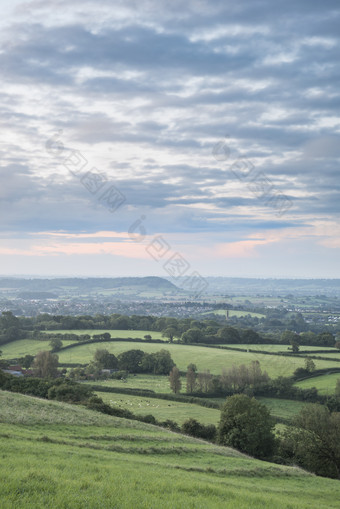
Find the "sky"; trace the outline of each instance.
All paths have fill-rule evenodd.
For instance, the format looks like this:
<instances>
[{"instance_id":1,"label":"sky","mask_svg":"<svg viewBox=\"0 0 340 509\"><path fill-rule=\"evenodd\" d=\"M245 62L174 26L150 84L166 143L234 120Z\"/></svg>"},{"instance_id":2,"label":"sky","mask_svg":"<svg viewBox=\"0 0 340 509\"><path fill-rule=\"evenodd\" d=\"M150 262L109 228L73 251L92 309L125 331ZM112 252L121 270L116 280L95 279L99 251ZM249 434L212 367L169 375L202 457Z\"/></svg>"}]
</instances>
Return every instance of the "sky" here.
<instances>
[{"instance_id":1,"label":"sky","mask_svg":"<svg viewBox=\"0 0 340 509\"><path fill-rule=\"evenodd\" d=\"M339 197L340 127L340 4L338 0L243 0L239 2L224 0L52 0L0 0L0 105L1 111L0 166L0 275L109 276L214 276L340 278L340 201Z\"/></svg>"}]
</instances>

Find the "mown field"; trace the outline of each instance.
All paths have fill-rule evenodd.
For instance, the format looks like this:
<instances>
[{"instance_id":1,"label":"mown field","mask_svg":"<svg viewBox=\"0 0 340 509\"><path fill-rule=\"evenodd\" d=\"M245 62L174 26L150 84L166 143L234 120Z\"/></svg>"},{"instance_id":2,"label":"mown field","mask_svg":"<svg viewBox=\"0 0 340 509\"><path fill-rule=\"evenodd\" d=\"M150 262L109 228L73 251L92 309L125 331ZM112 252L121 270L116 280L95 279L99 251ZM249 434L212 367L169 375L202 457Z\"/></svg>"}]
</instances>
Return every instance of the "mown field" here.
<instances>
[{"instance_id":1,"label":"mown field","mask_svg":"<svg viewBox=\"0 0 340 509\"><path fill-rule=\"evenodd\" d=\"M316 387L319 393L325 395L330 395L334 394L337 380L340 379L340 373L333 373L335 374L324 375L311 378L297 382L295 385L303 389L307 389L312 387Z\"/></svg>"},{"instance_id":2,"label":"mown field","mask_svg":"<svg viewBox=\"0 0 340 509\"><path fill-rule=\"evenodd\" d=\"M274 509L330 509L339 507L340 485L338 481L317 477L298 469L255 460L228 448L221 447L145 424L102 415L79 407L0 391L1 485L1 509L23 507L30 509L47 509L51 508L72 509L94 508L103 509L159 508L170 509L220 509Z\"/></svg>"},{"instance_id":3,"label":"mown field","mask_svg":"<svg viewBox=\"0 0 340 509\"><path fill-rule=\"evenodd\" d=\"M232 365L249 364L253 361L259 360L262 369L266 370L271 377L275 378L278 376L290 376L296 368L304 366L304 359L296 357L288 357L269 355L258 353L244 352L190 345L172 344L167 344L163 346L158 344L126 342L118 342L106 342L100 343L100 348L105 348L111 353L117 355L124 351L131 349L140 349L148 353L158 351L162 348L167 349L180 370L186 371L188 364L195 363L200 371L208 369L214 374L220 374L223 368L230 369ZM99 344L80 345L68 350L58 352L60 363L80 363L84 364L90 362ZM339 366L339 363L330 361L318 360L316 363L317 368L329 368Z\"/></svg>"}]
</instances>

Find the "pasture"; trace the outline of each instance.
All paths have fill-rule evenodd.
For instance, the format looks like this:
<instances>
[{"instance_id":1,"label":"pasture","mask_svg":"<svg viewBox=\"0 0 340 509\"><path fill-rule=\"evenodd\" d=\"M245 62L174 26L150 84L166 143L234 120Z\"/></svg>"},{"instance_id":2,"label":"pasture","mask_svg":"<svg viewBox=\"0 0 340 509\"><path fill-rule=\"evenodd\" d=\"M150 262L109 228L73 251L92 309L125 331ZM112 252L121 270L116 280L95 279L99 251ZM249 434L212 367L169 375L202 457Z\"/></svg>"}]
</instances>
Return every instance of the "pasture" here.
<instances>
[{"instance_id":1,"label":"pasture","mask_svg":"<svg viewBox=\"0 0 340 509\"><path fill-rule=\"evenodd\" d=\"M289 376L294 372L296 368L304 366L304 359L297 357L287 357L247 352L241 352L230 350L192 345L174 344L168 343L164 345L147 343L121 342L106 342L100 343L100 348L105 348L111 353L117 355L127 350L134 349L140 349L147 353L155 352L163 348L169 351L175 363L181 371L186 371L187 367L190 363L196 364L199 371L209 370L214 374L221 374L223 368L228 369L235 365L245 364L248 365L253 361L259 361L263 370L266 370L271 377L275 378L279 376ZM85 364L91 361L96 350L99 346L96 344L81 345L58 353L60 363L78 363ZM338 366L337 362L319 360L315 362L318 369Z\"/></svg>"},{"instance_id":2,"label":"pasture","mask_svg":"<svg viewBox=\"0 0 340 509\"><path fill-rule=\"evenodd\" d=\"M112 406L117 406L120 408L129 410L138 415L143 415L152 414L158 420L165 420L170 419L176 422L180 425L185 421L190 418L196 419L204 424L212 424L217 425L220 418L220 411L216 409L207 408L199 405L182 402L135 396L120 394L116 394L96 391L99 397Z\"/></svg>"},{"instance_id":3,"label":"pasture","mask_svg":"<svg viewBox=\"0 0 340 509\"><path fill-rule=\"evenodd\" d=\"M340 496L340 485L338 481L317 477L299 469L256 460L225 447L221 447L145 424L107 416L86 410L80 407L0 391L1 481L1 509L20 507L31 509L72 509L89 508L144 509L148 508L181 509L185 508L198 509L273 509L305 509L313 507L320 509L337 509Z\"/></svg>"},{"instance_id":4,"label":"pasture","mask_svg":"<svg viewBox=\"0 0 340 509\"><path fill-rule=\"evenodd\" d=\"M297 382L295 385L303 389L308 389L313 387L317 388L319 394L324 395L334 395L337 380L340 379L340 373L333 373L335 374L330 374L318 376Z\"/></svg>"},{"instance_id":5,"label":"pasture","mask_svg":"<svg viewBox=\"0 0 340 509\"><path fill-rule=\"evenodd\" d=\"M30 339L23 339L8 343L0 346L0 350L2 351L2 358L7 359L15 358L19 358L24 356L28 354L31 355L36 355L39 351L46 350L50 350L51 348L49 344L51 342L48 340L46 341ZM72 341L63 341L63 347L74 342Z\"/></svg>"},{"instance_id":6,"label":"pasture","mask_svg":"<svg viewBox=\"0 0 340 509\"><path fill-rule=\"evenodd\" d=\"M88 383L102 386L106 387L123 388L129 388L145 390L151 390L157 393L171 393L170 385L169 381L168 376L157 375L147 374L138 374L134 375L130 374L124 381L119 379L97 380L95 382L91 381L82 383ZM185 380L183 377L182 383L184 384Z\"/></svg>"}]
</instances>

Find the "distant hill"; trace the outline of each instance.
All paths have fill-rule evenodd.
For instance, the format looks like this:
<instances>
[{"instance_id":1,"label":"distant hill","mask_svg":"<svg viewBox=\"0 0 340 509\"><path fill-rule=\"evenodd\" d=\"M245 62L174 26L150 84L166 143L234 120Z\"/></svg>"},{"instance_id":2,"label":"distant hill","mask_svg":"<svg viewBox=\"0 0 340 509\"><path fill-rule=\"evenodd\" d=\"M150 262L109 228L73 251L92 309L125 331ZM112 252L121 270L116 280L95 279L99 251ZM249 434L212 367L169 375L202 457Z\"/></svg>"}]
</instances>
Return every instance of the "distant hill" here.
<instances>
[{"instance_id":1,"label":"distant hill","mask_svg":"<svg viewBox=\"0 0 340 509\"><path fill-rule=\"evenodd\" d=\"M34 278L30 279L20 278L0 278L0 292L5 293L13 293L17 296L34 299L35 298L54 298L49 295L74 294L80 293L82 294L93 293L112 290L115 294L121 292L126 294L126 291L139 293L142 292L153 292L162 293L169 292L176 293L178 290L176 286L169 281L163 278L150 276L151 277L131 277L109 278L56 278L46 279Z\"/></svg>"}]
</instances>

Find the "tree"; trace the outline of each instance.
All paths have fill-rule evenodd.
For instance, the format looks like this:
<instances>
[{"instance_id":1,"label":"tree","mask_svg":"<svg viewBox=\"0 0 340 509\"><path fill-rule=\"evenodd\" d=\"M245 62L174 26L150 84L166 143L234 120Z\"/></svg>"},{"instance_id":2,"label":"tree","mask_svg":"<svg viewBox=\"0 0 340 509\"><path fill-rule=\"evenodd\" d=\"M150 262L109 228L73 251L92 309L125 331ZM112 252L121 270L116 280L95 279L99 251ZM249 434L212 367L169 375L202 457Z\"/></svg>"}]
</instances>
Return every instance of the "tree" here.
<instances>
[{"instance_id":1,"label":"tree","mask_svg":"<svg viewBox=\"0 0 340 509\"><path fill-rule=\"evenodd\" d=\"M220 342L226 344L237 344L241 342L241 338L239 333L237 329L236 329L232 327L228 326L222 328L218 330L217 336L220 338Z\"/></svg>"},{"instance_id":2,"label":"tree","mask_svg":"<svg viewBox=\"0 0 340 509\"><path fill-rule=\"evenodd\" d=\"M133 349L122 353L117 356L118 361L119 369L126 371L129 371L135 373L142 371L141 367L141 363L144 355L144 352L138 349Z\"/></svg>"},{"instance_id":3,"label":"tree","mask_svg":"<svg viewBox=\"0 0 340 509\"><path fill-rule=\"evenodd\" d=\"M118 365L118 361L115 355L110 353L107 349L97 349L94 355L94 361L100 365L101 369L117 369Z\"/></svg>"},{"instance_id":4,"label":"tree","mask_svg":"<svg viewBox=\"0 0 340 509\"><path fill-rule=\"evenodd\" d=\"M188 369L186 375L186 391L187 393L191 393L195 391L196 383L196 374L194 370L190 367L189 368L190 364L188 367Z\"/></svg>"},{"instance_id":5,"label":"tree","mask_svg":"<svg viewBox=\"0 0 340 509\"><path fill-rule=\"evenodd\" d=\"M338 378L336 382L335 395L338 397L340 397L340 378L339 379Z\"/></svg>"},{"instance_id":6,"label":"tree","mask_svg":"<svg viewBox=\"0 0 340 509\"><path fill-rule=\"evenodd\" d=\"M228 397L221 410L221 416L218 429L218 440L221 444L233 447L241 451L259 458L266 458L270 457L274 450L275 440L273 430L275 423L271 416L267 407L253 398L242 394Z\"/></svg>"},{"instance_id":7,"label":"tree","mask_svg":"<svg viewBox=\"0 0 340 509\"><path fill-rule=\"evenodd\" d=\"M182 385L180 378L180 374L178 368L175 366L174 366L171 371L169 377L170 387L172 391L176 394L179 393Z\"/></svg>"},{"instance_id":8,"label":"tree","mask_svg":"<svg viewBox=\"0 0 340 509\"><path fill-rule=\"evenodd\" d=\"M305 358L305 370L309 373L313 373L311 372L315 371L315 366L316 368L314 361L310 358L306 357L308 358Z\"/></svg>"},{"instance_id":9,"label":"tree","mask_svg":"<svg viewBox=\"0 0 340 509\"><path fill-rule=\"evenodd\" d=\"M30 368L34 360L34 356L27 354L20 360L21 366L25 368L26 369Z\"/></svg>"},{"instance_id":10,"label":"tree","mask_svg":"<svg viewBox=\"0 0 340 509\"><path fill-rule=\"evenodd\" d=\"M175 336L177 336L178 332L177 332L176 328L172 327L167 327L162 333L162 337L165 337L169 339L170 343L172 343Z\"/></svg>"},{"instance_id":11,"label":"tree","mask_svg":"<svg viewBox=\"0 0 340 509\"><path fill-rule=\"evenodd\" d=\"M299 351L299 344L297 340L295 339L290 339L290 342L293 354L294 353L298 353Z\"/></svg>"},{"instance_id":12,"label":"tree","mask_svg":"<svg viewBox=\"0 0 340 509\"><path fill-rule=\"evenodd\" d=\"M35 358L32 366L34 371L35 376L43 378L56 377L58 373L57 366L58 368L58 355L54 354L49 351L42 351L37 354Z\"/></svg>"},{"instance_id":13,"label":"tree","mask_svg":"<svg viewBox=\"0 0 340 509\"><path fill-rule=\"evenodd\" d=\"M200 392L202 392L206 393L210 391L212 384L212 378L213 378L209 370L206 370L206 371L198 373L197 380L198 387Z\"/></svg>"},{"instance_id":14,"label":"tree","mask_svg":"<svg viewBox=\"0 0 340 509\"><path fill-rule=\"evenodd\" d=\"M198 343L203 341L204 336L202 332L199 328L191 328L182 334L182 341L185 343Z\"/></svg>"},{"instance_id":15,"label":"tree","mask_svg":"<svg viewBox=\"0 0 340 509\"><path fill-rule=\"evenodd\" d=\"M50 342L51 350L52 352L56 352L56 351L60 350L60 349L63 345L62 340L58 337L53 337Z\"/></svg>"},{"instance_id":16,"label":"tree","mask_svg":"<svg viewBox=\"0 0 340 509\"><path fill-rule=\"evenodd\" d=\"M319 404L307 404L301 411L295 420L292 427L287 427L281 438L280 451L281 455L295 463L319 475L336 478L340 479L340 413L336 412L330 412L328 408Z\"/></svg>"},{"instance_id":17,"label":"tree","mask_svg":"<svg viewBox=\"0 0 340 509\"><path fill-rule=\"evenodd\" d=\"M289 344L298 343L299 341L299 335L294 332L290 330L286 330L284 331L283 331L280 337L280 342L283 344Z\"/></svg>"}]
</instances>

